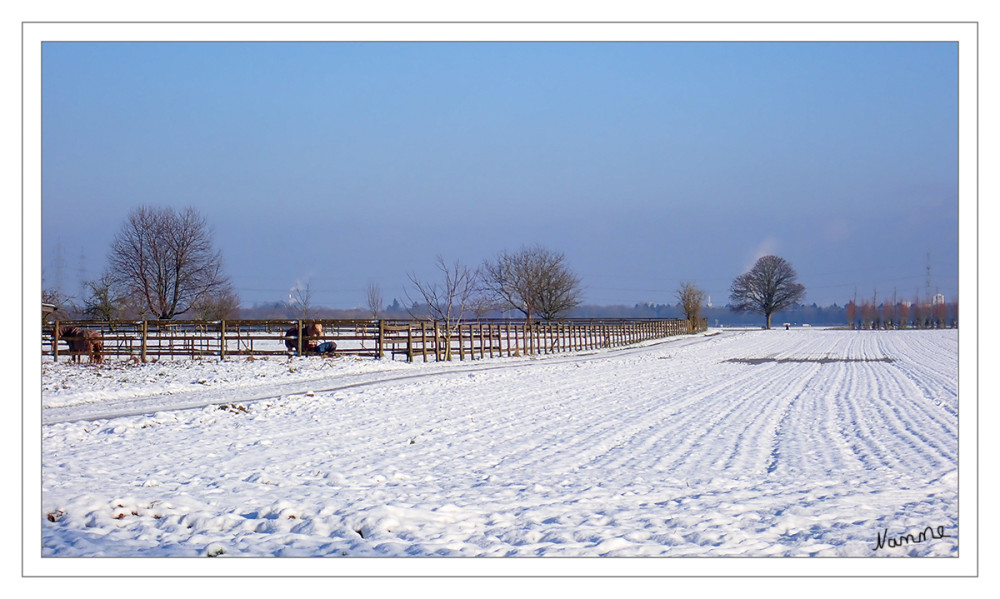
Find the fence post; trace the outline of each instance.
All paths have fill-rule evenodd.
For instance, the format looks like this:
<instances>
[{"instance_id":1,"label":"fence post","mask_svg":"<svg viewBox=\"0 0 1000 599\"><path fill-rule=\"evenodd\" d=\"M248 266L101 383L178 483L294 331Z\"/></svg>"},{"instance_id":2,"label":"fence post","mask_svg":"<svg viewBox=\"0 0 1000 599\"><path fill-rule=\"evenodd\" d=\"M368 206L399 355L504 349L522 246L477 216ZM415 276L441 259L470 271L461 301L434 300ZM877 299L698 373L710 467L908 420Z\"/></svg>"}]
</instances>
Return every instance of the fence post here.
<instances>
[{"instance_id":1,"label":"fence post","mask_svg":"<svg viewBox=\"0 0 1000 599\"><path fill-rule=\"evenodd\" d=\"M55 362L58 362L58 353L59 331L59 322L57 319L54 323L52 347L54 359Z\"/></svg>"},{"instance_id":2,"label":"fence post","mask_svg":"<svg viewBox=\"0 0 1000 599\"><path fill-rule=\"evenodd\" d=\"M378 328L377 347L376 352L377 354L377 358L381 360L383 358L384 328L384 322L381 318L378 321Z\"/></svg>"},{"instance_id":3,"label":"fence post","mask_svg":"<svg viewBox=\"0 0 1000 599\"><path fill-rule=\"evenodd\" d=\"M141 341L141 345L140 350L142 363L146 363L147 359L147 352L148 342L147 338L148 334L148 325L146 319L143 319L142 321L141 334L142 332Z\"/></svg>"},{"instance_id":4,"label":"fence post","mask_svg":"<svg viewBox=\"0 0 1000 599\"><path fill-rule=\"evenodd\" d=\"M225 320L220 320L220 360L225 360L226 354L226 325Z\"/></svg>"},{"instance_id":5,"label":"fence post","mask_svg":"<svg viewBox=\"0 0 1000 599\"><path fill-rule=\"evenodd\" d=\"M407 350L408 362L412 363L414 361L413 340L413 328L411 323L407 328Z\"/></svg>"},{"instance_id":6,"label":"fence post","mask_svg":"<svg viewBox=\"0 0 1000 599\"><path fill-rule=\"evenodd\" d=\"M303 330L302 321L300 318L297 322L297 353L300 357L302 354L302 336Z\"/></svg>"},{"instance_id":7,"label":"fence post","mask_svg":"<svg viewBox=\"0 0 1000 599\"><path fill-rule=\"evenodd\" d=\"M426 327L426 323L422 321L421 324L421 337L423 360L425 362L427 362L427 348Z\"/></svg>"}]
</instances>

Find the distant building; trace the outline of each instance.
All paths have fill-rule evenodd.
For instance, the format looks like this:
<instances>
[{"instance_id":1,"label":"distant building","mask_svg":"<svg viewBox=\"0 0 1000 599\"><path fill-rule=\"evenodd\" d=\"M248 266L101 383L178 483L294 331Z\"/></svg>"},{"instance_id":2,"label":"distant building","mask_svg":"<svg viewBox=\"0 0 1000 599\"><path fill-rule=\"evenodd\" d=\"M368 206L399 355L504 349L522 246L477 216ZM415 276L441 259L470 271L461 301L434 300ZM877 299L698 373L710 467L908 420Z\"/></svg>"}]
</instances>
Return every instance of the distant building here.
<instances>
[{"instance_id":1,"label":"distant building","mask_svg":"<svg viewBox=\"0 0 1000 599\"><path fill-rule=\"evenodd\" d=\"M945 304L946 303L944 295L940 293L933 295L932 301L932 305L936 306L937 305Z\"/></svg>"}]
</instances>

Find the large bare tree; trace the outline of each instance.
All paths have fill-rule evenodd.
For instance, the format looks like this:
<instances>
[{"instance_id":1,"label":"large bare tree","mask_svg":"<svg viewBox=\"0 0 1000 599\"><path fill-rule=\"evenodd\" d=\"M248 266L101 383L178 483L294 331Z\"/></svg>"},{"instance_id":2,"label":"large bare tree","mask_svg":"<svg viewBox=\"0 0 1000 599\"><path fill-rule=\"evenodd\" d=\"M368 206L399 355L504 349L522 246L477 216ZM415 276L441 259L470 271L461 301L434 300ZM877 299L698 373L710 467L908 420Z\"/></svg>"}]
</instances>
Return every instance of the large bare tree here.
<instances>
[{"instance_id":1,"label":"large bare tree","mask_svg":"<svg viewBox=\"0 0 1000 599\"><path fill-rule=\"evenodd\" d=\"M580 304L582 295L579 278L569 269L564 255L539 246L532 246L513 252L504 251L492 260L486 260L483 265L483 283L486 293L493 297L497 305L519 310L529 321L534 314L546 320L552 320Z\"/></svg>"},{"instance_id":2,"label":"large bare tree","mask_svg":"<svg viewBox=\"0 0 1000 599\"><path fill-rule=\"evenodd\" d=\"M219 293L229 287L228 277L223 273L221 253L213 248L210 228L204 218L193 206L180 210L142 206L131 212L114 240L108 259L113 283L123 295L133 298L137 303L141 312L150 314L160 319L170 319L187 312L203 298Z\"/></svg>"},{"instance_id":3,"label":"large bare tree","mask_svg":"<svg viewBox=\"0 0 1000 599\"><path fill-rule=\"evenodd\" d=\"M805 287L798 283L795 271L785 259L772 255L759 258L750 271L737 277L732 284L730 291L731 309L738 312L754 312L762 314L766 317L766 328L771 329L771 315L793 305L801 300L805 294Z\"/></svg>"}]
</instances>

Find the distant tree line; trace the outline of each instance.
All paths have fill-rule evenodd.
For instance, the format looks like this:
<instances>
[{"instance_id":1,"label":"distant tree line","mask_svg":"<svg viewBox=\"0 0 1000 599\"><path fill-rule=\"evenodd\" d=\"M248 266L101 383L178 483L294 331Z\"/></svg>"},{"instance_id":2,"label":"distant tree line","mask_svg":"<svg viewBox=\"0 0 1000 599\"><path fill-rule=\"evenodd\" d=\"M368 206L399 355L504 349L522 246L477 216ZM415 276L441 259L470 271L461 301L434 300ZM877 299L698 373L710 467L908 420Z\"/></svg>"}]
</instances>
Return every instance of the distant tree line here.
<instances>
[{"instance_id":1,"label":"distant tree line","mask_svg":"<svg viewBox=\"0 0 1000 599\"><path fill-rule=\"evenodd\" d=\"M571 312L568 316L580 318L685 318L682 302L672 303L648 303L629 305L584 305ZM823 307L814 303L793 305L773 314L772 321L780 323L807 324L830 326L845 326L845 307L835 304ZM733 305L727 303L723 305L701 306L700 317L707 319L710 326L751 326L758 327L763 325L760 315L733 311Z\"/></svg>"},{"instance_id":2,"label":"distant tree line","mask_svg":"<svg viewBox=\"0 0 1000 599\"><path fill-rule=\"evenodd\" d=\"M434 264L437 277L424 278L408 273L409 287L386 306L381 288L373 282L365 291L364 308L338 309L314 306L309 282L295 284L287 300L243 307L224 270L221 251L213 247L212 232L205 218L194 208L179 209L142 206L130 211L112 242L103 273L97 279L85 282L83 298L72 298L55 289L43 289L43 303L56 305L55 319L77 318L99 320L146 319L319 318L340 319L415 318L443 322L446 331L463 320L516 315L528 320L552 321L561 318L683 318L693 322L705 317L711 326L758 326L762 315L768 329L773 321L866 329L936 328L958 326L958 302L946 303L941 295L924 301L900 301L895 298L852 299L843 307L801 303L806 291L786 259L773 255L761 257L748 272L733 279L728 303L720 308L707 306L705 293L692 281L681 282L676 291L677 303L624 306L584 305L582 281L572 270L565 255L539 245L504 250L474 267L438 256Z\"/></svg>"},{"instance_id":3,"label":"distant tree line","mask_svg":"<svg viewBox=\"0 0 1000 599\"><path fill-rule=\"evenodd\" d=\"M916 298L911 301L900 301L894 298L878 301L877 294L873 294L872 299L859 301L855 298L851 299L845 307L845 321L850 328L862 330L922 329L937 328L958 328L958 301L947 302L944 297L939 295L932 298L926 298L922 301Z\"/></svg>"},{"instance_id":4,"label":"distant tree line","mask_svg":"<svg viewBox=\"0 0 1000 599\"><path fill-rule=\"evenodd\" d=\"M565 314L565 318L684 319L685 315L682 303L678 301L673 303L644 302L629 305L613 304L608 305L582 304ZM781 324L787 322L796 326L804 324L828 327L859 328L871 328L872 319L867 326L848 317L849 303L843 305L839 304L821 305L814 303L798 303L772 315L772 321ZM709 326L756 327L763 326L758 314L734 312L730 304L709 306L701 305L700 317L708 320ZM288 319L297 318L297 312L285 302L262 302L240 310L240 317L251 319L261 318ZM333 319L362 319L371 318L371 313L366 308L340 309L317 307L311 311L311 317ZM410 319L412 311L418 313L427 309L419 305L407 307L394 297L379 313L380 318ZM913 304L906 302L908 318L905 324L886 325L884 320L878 324L878 328L917 328ZM947 327L957 326L957 303L947 303L948 319L943 321ZM493 311L483 316L494 318L513 316L511 312ZM930 307L918 308L920 314L929 313ZM929 328L934 325L921 320L923 324L918 328Z\"/></svg>"}]
</instances>

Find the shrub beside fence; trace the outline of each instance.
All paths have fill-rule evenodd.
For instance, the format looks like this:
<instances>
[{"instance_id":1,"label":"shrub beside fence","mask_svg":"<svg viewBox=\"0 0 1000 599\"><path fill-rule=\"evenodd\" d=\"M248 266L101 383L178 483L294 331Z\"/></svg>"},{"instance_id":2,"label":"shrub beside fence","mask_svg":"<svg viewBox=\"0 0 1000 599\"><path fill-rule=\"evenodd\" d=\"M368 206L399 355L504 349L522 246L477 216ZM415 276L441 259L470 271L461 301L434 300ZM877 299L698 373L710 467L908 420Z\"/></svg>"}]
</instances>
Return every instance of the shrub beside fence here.
<instances>
[{"instance_id":1,"label":"shrub beside fence","mask_svg":"<svg viewBox=\"0 0 1000 599\"><path fill-rule=\"evenodd\" d=\"M651 320L575 319L550 322L527 322L523 320L483 320L466 322L448 327L441 322L389 320L306 320L145 321L72 321L43 326L42 352L56 360L69 354L66 343L57 339L57 328L69 325L102 332L104 358L133 359L144 362L154 358L192 358L285 355L304 353L303 335L297 335L290 351L286 346L286 332L292 329L300 332L306 323L323 325L323 336L315 341L334 341L337 345L336 354L395 359L402 355L408 360L480 359L490 357L545 354L588 350L626 345L647 340L707 330L707 319L701 319L694 328L684 319Z\"/></svg>"}]
</instances>

